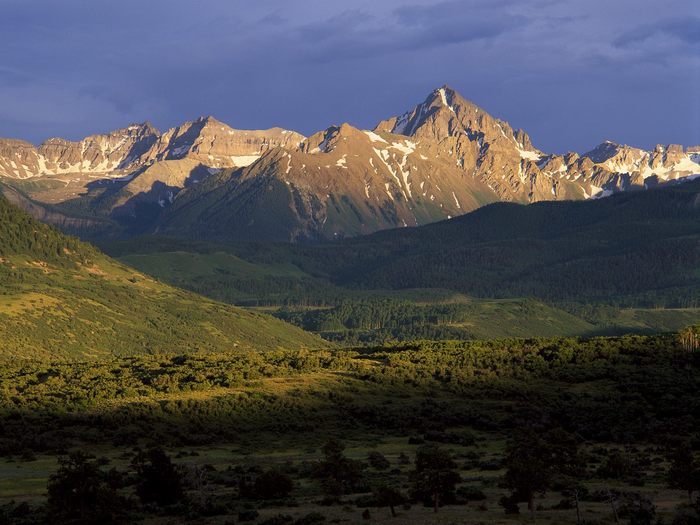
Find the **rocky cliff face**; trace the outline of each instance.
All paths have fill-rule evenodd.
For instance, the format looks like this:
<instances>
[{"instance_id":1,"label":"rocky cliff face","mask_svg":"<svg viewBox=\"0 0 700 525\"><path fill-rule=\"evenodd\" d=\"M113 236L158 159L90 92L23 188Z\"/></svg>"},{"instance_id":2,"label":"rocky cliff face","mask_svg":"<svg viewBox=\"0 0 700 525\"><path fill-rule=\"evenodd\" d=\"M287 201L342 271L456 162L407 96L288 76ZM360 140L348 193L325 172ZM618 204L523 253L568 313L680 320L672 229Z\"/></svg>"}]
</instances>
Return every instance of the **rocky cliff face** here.
<instances>
[{"instance_id":1,"label":"rocky cliff face","mask_svg":"<svg viewBox=\"0 0 700 525\"><path fill-rule=\"evenodd\" d=\"M196 119L162 133L147 123L135 125L104 135L91 136L77 142L60 139L49 139L38 147L20 140L0 139L0 179L31 197L22 203L35 202L31 211L36 214L39 203L55 205L52 212L44 215L44 219L55 218L59 212L86 214L101 218L117 219L140 232L153 221L161 209L168 206L182 189L222 170L250 165L271 149L281 147L298 148L305 137L295 132L276 128L268 130L235 130L211 117ZM48 221L58 225L67 221L57 219Z\"/></svg>"},{"instance_id":2,"label":"rocky cliff face","mask_svg":"<svg viewBox=\"0 0 700 525\"><path fill-rule=\"evenodd\" d=\"M276 147L297 147L305 138L302 134L279 128L257 131L236 130L212 117L205 117L169 130L163 134L145 156L145 161L175 160L186 159L197 161L203 165L213 168L227 168L248 166L256 160L265 152Z\"/></svg>"},{"instance_id":3,"label":"rocky cliff face","mask_svg":"<svg viewBox=\"0 0 700 525\"><path fill-rule=\"evenodd\" d=\"M204 117L168 130L162 134L148 123L133 125L106 135L94 135L77 142L56 138L49 139L38 147L23 141L11 139L0 139L0 177L11 179L23 179L72 174L97 174L109 177L122 177L126 172L164 160L192 160L213 168L225 168L247 166L256 160L266 151L275 147L298 147L305 137L295 132L276 128L258 131L248 130L235 130L211 117Z\"/></svg>"},{"instance_id":4,"label":"rocky cliff face","mask_svg":"<svg viewBox=\"0 0 700 525\"><path fill-rule=\"evenodd\" d=\"M492 117L445 85L434 92L421 104L403 115L380 122L377 129L437 142L441 154L453 157L462 168L492 188L502 200L525 202L600 197L619 191L639 188L700 173L700 156L677 145L657 146L653 153L607 141L583 156L573 153L562 155L549 155L534 147L528 135L523 130L513 130L507 123Z\"/></svg>"},{"instance_id":5,"label":"rocky cliff face","mask_svg":"<svg viewBox=\"0 0 700 525\"><path fill-rule=\"evenodd\" d=\"M135 125L104 135L94 135L77 142L56 138L49 139L38 147L23 141L8 139L0 139L0 177L19 179L71 174L111 174L130 167L156 143L159 133L149 123Z\"/></svg>"},{"instance_id":6,"label":"rocky cliff face","mask_svg":"<svg viewBox=\"0 0 700 525\"><path fill-rule=\"evenodd\" d=\"M313 135L296 149L273 148L251 166L223 177L209 179L202 184L184 191L160 220L159 232L175 233L187 230L190 234L251 239L260 237L288 241L323 238L334 238L364 234L387 228L420 225L456 216L498 199L495 192L459 168L451 158L440 155L433 141L413 141L404 136L378 131L364 131L345 124Z\"/></svg>"},{"instance_id":7,"label":"rocky cliff face","mask_svg":"<svg viewBox=\"0 0 700 525\"><path fill-rule=\"evenodd\" d=\"M308 137L280 128L258 131L237 130L211 117L197 119L161 133L147 123L74 142L54 138L37 147L19 140L0 139L0 178L36 202L56 205L51 210L119 221L131 234L155 229L162 232L220 238L293 240L331 238L364 234L387 228L420 225L454 217L494 201L526 202L604 197L618 191L627 191L692 178L700 174L700 147L685 149L679 145L660 146L648 151L607 141L587 153L548 154L535 147L527 134L492 116L445 85L431 93L424 102L404 114L380 122L373 131L359 130L347 124L332 127Z\"/></svg>"}]
</instances>

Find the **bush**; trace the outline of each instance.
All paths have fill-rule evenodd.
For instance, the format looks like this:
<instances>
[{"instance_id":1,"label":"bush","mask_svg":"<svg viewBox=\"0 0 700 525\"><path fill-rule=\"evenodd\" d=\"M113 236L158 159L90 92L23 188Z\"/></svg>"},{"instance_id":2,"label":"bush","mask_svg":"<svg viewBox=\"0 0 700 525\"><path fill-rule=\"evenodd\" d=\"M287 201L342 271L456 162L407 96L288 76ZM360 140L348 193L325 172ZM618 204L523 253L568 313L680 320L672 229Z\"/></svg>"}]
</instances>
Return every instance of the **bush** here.
<instances>
[{"instance_id":1,"label":"bush","mask_svg":"<svg viewBox=\"0 0 700 525\"><path fill-rule=\"evenodd\" d=\"M98 525L115 523L124 510L125 503L117 492L119 485L119 476L113 471L105 472L102 468L107 462L96 460L85 454L78 452L59 460L59 468L56 473L50 476L47 488L48 492L48 509L54 523L75 522L87 525L93 524Z\"/></svg>"},{"instance_id":2,"label":"bush","mask_svg":"<svg viewBox=\"0 0 700 525\"><path fill-rule=\"evenodd\" d=\"M456 465L448 452L432 445L423 445L416 451L415 470L410 474L413 482L412 497L417 501L421 501L427 506L432 506L437 510L440 505L454 503L455 499L455 486L460 480L459 473L455 471Z\"/></svg>"},{"instance_id":3,"label":"bush","mask_svg":"<svg viewBox=\"0 0 700 525\"><path fill-rule=\"evenodd\" d=\"M458 500L465 503L471 501L482 501L488 498L487 497L480 488L472 486L461 486L456 490L456 494L458 498Z\"/></svg>"},{"instance_id":4,"label":"bush","mask_svg":"<svg viewBox=\"0 0 700 525\"><path fill-rule=\"evenodd\" d=\"M503 507L506 514L512 515L516 515L520 513L520 510L518 504L517 497L509 496L502 496L499 501L499 504Z\"/></svg>"},{"instance_id":5,"label":"bush","mask_svg":"<svg viewBox=\"0 0 700 525\"><path fill-rule=\"evenodd\" d=\"M371 467L377 470L384 470L388 469L391 465L390 461L382 454L376 451L368 453L368 462Z\"/></svg>"},{"instance_id":6,"label":"bush","mask_svg":"<svg viewBox=\"0 0 700 525\"><path fill-rule=\"evenodd\" d=\"M32 509L27 502L23 502L18 504L11 502L0 506L0 525L37 525L48 522L40 516L41 513L36 509Z\"/></svg>"},{"instance_id":7,"label":"bush","mask_svg":"<svg viewBox=\"0 0 700 525\"><path fill-rule=\"evenodd\" d=\"M267 519L259 523L259 525L284 525L293 521L293 517L288 515L278 514L278 515Z\"/></svg>"},{"instance_id":8,"label":"bush","mask_svg":"<svg viewBox=\"0 0 700 525\"><path fill-rule=\"evenodd\" d=\"M311 525L322 522L326 521L326 517L321 514L316 512L312 512L299 519L295 521L293 525Z\"/></svg>"},{"instance_id":9,"label":"bush","mask_svg":"<svg viewBox=\"0 0 700 525\"><path fill-rule=\"evenodd\" d=\"M681 508L675 515L671 525L700 525L700 513L697 509L691 508Z\"/></svg>"},{"instance_id":10,"label":"bush","mask_svg":"<svg viewBox=\"0 0 700 525\"><path fill-rule=\"evenodd\" d=\"M603 478L618 479L622 479L630 475L634 472L633 463L628 455L618 450L614 450L608 454L608 455L597 471L597 475Z\"/></svg>"},{"instance_id":11,"label":"bush","mask_svg":"<svg viewBox=\"0 0 700 525\"><path fill-rule=\"evenodd\" d=\"M259 514L257 510L253 509L247 509L239 511L238 516L238 521L243 522L252 521L258 518Z\"/></svg>"},{"instance_id":12,"label":"bush","mask_svg":"<svg viewBox=\"0 0 700 525\"><path fill-rule=\"evenodd\" d=\"M363 465L358 461L350 459L344 456L344 445L338 441L331 440L323 446L324 460L319 462L315 471L315 476L320 479L325 494L332 499L336 499L343 494L350 494L363 488Z\"/></svg>"},{"instance_id":13,"label":"bush","mask_svg":"<svg viewBox=\"0 0 700 525\"><path fill-rule=\"evenodd\" d=\"M619 508L619 516L629 518L629 525L651 525L656 514L656 508L650 499L638 493L628 493L624 495L624 499Z\"/></svg>"},{"instance_id":14,"label":"bush","mask_svg":"<svg viewBox=\"0 0 700 525\"><path fill-rule=\"evenodd\" d=\"M183 497L182 479L180 474L175 467L170 458L161 448L155 447L145 451L137 451L132 463L137 475L137 493L142 503L154 503L160 506L168 506L180 502Z\"/></svg>"},{"instance_id":15,"label":"bush","mask_svg":"<svg viewBox=\"0 0 700 525\"><path fill-rule=\"evenodd\" d=\"M259 475L255 480L253 490L254 497L267 500L272 499L278 499L287 497L291 492L293 488L293 483L291 478L285 474L275 470L269 470Z\"/></svg>"}]
</instances>

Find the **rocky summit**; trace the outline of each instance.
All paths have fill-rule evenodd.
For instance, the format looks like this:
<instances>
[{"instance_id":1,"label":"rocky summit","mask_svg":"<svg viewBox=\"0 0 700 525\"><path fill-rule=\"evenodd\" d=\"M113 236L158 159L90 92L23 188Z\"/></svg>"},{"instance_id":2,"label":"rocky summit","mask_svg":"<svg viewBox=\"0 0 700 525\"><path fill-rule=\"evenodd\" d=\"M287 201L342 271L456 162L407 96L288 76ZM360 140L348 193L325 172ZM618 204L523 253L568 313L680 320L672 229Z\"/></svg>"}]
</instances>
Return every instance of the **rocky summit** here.
<instances>
[{"instance_id":1,"label":"rocky summit","mask_svg":"<svg viewBox=\"0 0 700 525\"><path fill-rule=\"evenodd\" d=\"M14 202L41 219L83 236L124 236L149 232L223 240L308 241L353 236L389 228L421 225L458 216L489 203L499 201L530 202L548 200L574 200L604 197L615 193L692 179L700 174L700 147L661 146L649 151L607 141L587 153L548 154L535 147L528 134L492 116L445 85L408 112L382 121L372 130L360 130L348 124L332 126L309 137L281 128L258 131L234 129L212 117L200 118L161 133L147 122L75 142L53 138L37 147L21 140L0 139L0 189Z\"/></svg>"}]
</instances>

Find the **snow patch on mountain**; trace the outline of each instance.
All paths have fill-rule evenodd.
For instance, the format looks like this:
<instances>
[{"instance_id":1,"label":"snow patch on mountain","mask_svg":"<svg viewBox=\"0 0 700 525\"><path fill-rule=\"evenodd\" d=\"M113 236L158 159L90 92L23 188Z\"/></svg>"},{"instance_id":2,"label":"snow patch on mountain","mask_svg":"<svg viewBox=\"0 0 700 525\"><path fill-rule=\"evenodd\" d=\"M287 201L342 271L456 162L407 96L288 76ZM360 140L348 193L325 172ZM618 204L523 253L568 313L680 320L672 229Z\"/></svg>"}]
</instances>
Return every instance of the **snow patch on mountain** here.
<instances>
[{"instance_id":1,"label":"snow patch on mountain","mask_svg":"<svg viewBox=\"0 0 700 525\"><path fill-rule=\"evenodd\" d=\"M387 143L387 141L377 134L371 131L367 130L363 131L369 138L372 142L378 142Z\"/></svg>"},{"instance_id":2,"label":"snow patch on mountain","mask_svg":"<svg viewBox=\"0 0 700 525\"><path fill-rule=\"evenodd\" d=\"M246 167L252 164L259 159L260 159L261 155L235 155L229 157L236 167Z\"/></svg>"},{"instance_id":3,"label":"snow patch on mountain","mask_svg":"<svg viewBox=\"0 0 700 525\"><path fill-rule=\"evenodd\" d=\"M448 101L446 95L446 91L444 88L440 88L438 91L442 101L443 105L450 109L451 112L456 115L456 111L454 107L448 103Z\"/></svg>"},{"instance_id":4,"label":"snow patch on mountain","mask_svg":"<svg viewBox=\"0 0 700 525\"><path fill-rule=\"evenodd\" d=\"M407 140L400 143L398 142L392 143L390 147L398 150L407 155L411 154L411 153L415 152L417 145L416 143Z\"/></svg>"}]
</instances>

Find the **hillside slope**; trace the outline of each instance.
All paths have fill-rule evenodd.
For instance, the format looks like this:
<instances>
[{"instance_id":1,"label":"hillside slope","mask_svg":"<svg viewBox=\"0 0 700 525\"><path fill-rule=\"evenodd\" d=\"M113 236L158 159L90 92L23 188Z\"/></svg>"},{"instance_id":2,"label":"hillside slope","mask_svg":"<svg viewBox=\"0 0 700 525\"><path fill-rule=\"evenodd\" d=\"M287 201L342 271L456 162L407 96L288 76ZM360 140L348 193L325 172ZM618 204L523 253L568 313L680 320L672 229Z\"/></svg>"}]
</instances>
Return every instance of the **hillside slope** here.
<instances>
[{"instance_id":1,"label":"hillside slope","mask_svg":"<svg viewBox=\"0 0 700 525\"><path fill-rule=\"evenodd\" d=\"M0 336L2 357L69 359L101 358L165 352L260 350L279 348L319 347L326 344L314 336L276 319L215 302L163 284L107 257L89 245L59 233L52 228L38 222L0 197Z\"/></svg>"}]
</instances>

